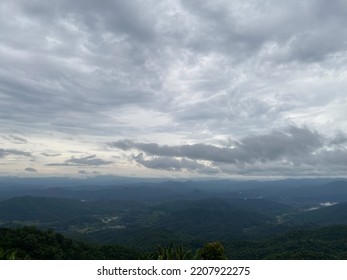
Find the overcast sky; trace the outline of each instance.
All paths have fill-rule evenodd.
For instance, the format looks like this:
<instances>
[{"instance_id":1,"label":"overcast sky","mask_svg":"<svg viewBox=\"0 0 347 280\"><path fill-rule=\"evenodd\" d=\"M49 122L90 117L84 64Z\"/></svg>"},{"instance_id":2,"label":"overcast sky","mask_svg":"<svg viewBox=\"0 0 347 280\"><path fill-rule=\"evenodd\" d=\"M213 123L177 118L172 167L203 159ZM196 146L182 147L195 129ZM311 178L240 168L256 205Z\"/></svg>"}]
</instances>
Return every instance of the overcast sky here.
<instances>
[{"instance_id":1,"label":"overcast sky","mask_svg":"<svg viewBox=\"0 0 347 280\"><path fill-rule=\"evenodd\" d=\"M130 176L245 178L309 177L322 176L334 177L345 176L347 165L347 0L282 0L217 0L209 1L187 0L140 1L122 0L49 0L1 0L0 6L0 176L88 176L107 174Z\"/></svg>"}]
</instances>

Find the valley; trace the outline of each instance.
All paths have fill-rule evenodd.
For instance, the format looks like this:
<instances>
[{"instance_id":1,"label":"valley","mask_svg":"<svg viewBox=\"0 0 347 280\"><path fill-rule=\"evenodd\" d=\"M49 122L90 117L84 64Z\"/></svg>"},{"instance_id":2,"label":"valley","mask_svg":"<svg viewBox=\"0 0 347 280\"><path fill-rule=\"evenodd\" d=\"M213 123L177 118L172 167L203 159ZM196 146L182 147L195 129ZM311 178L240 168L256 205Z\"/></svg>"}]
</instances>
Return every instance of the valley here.
<instances>
[{"instance_id":1,"label":"valley","mask_svg":"<svg viewBox=\"0 0 347 280\"><path fill-rule=\"evenodd\" d=\"M243 182L239 184L232 182L228 185L226 181L202 182L168 182L138 183L129 185L101 186L84 188L76 187L30 188L0 189L0 228L21 228L25 226L34 226L39 229L46 230L50 229L72 239L98 245L116 244L120 246L131 247L147 253L157 246L168 246L172 244L179 244L191 250L196 250L208 242L219 241L224 245L227 257L242 258L243 254L236 256L235 251L241 251L246 248L250 253L247 258L258 258L255 248L260 248L273 238L280 238L270 244L279 246L280 239L290 241L288 237L292 233L304 230L317 230L326 227L347 225L347 181L324 182L317 185L308 182L300 187L297 182L290 184L255 182ZM294 233L296 242L303 242ZM273 257L279 256L269 253ZM303 236L310 234L305 232Z\"/></svg>"}]
</instances>

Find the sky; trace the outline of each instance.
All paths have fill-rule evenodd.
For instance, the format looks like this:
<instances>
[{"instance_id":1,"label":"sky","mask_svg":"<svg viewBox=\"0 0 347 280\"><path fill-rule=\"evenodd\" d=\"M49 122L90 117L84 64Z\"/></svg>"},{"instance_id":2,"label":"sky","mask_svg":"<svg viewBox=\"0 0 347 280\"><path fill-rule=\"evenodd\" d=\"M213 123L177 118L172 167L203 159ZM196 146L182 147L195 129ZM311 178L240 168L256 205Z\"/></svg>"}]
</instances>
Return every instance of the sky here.
<instances>
[{"instance_id":1,"label":"sky","mask_svg":"<svg viewBox=\"0 0 347 280\"><path fill-rule=\"evenodd\" d=\"M185 0L142 1L130 0L49 0L1 0L0 6L0 176L71 176L84 177L100 175L182 178L202 177L251 179L262 178L344 177L347 168L347 0L282 0L215 0L211 1Z\"/></svg>"}]
</instances>

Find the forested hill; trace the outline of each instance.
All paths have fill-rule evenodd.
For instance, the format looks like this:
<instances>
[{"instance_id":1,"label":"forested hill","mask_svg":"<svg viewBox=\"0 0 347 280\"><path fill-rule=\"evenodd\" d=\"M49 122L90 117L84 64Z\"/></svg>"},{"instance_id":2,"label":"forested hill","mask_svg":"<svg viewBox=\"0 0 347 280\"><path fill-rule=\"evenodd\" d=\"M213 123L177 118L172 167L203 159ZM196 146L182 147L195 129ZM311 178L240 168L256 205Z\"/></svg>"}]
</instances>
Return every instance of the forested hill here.
<instances>
[{"instance_id":1,"label":"forested hill","mask_svg":"<svg viewBox=\"0 0 347 280\"><path fill-rule=\"evenodd\" d=\"M108 259L192 259L205 257L207 259L216 257L215 251L219 252L217 259L225 258L230 259L278 259L282 260L289 259L321 259L325 260L342 259L347 259L347 226L334 226L308 230L295 231L285 234L276 236L266 240L258 241L234 241L226 244L218 242L207 243L204 247L197 250L193 250L189 248L178 245L170 245L166 247L153 247L152 250L142 251L137 248L128 248L114 244L104 245L97 245L73 240L51 230L42 231L32 227L26 227L14 229L6 228L0 228L0 259L33 259L44 260L55 259L60 260L77 259L88 260L99 259L99 260ZM211 254L202 254L203 251Z\"/></svg>"},{"instance_id":2,"label":"forested hill","mask_svg":"<svg viewBox=\"0 0 347 280\"><path fill-rule=\"evenodd\" d=\"M257 199L213 198L196 200L183 200L151 204L144 204L140 202L115 200L99 201L82 201L74 199L70 199L46 197L34 197L26 196L12 198L0 202L0 225L10 227L17 227L25 225L35 225L41 228L50 228L73 237L100 243L114 243L126 245L133 244L142 248L151 248L158 243L167 244L173 241L199 246L212 239L222 240L250 238L259 231L267 232L268 227L278 226L277 216L293 210L289 206L269 201Z\"/></svg>"},{"instance_id":3,"label":"forested hill","mask_svg":"<svg viewBox=\"0 0 347 280\"><path fill-rule=\"evenodd\" d=\"M95 188L52 188L32 190L22 188L0 191L0 227L4 228L1 234L6 242L2 243L1 252L8 257L15 252L17 258L54 258L61 259L136 258L140 255L147 254L157 246L166 248L172 244L185 247L189 251L194 252L210 242L219 241L224 245L226 257L234 259L241 258L259 259L264 258L345 258L344 251L347 220L347 181L323 182L319 185L309 184L297 186L302 181L286 182L282 185L276 185L280 182L245 182L241 184L224 182L166 182L158 184L149 183L125 187ZM316 234L320 228L326 226L326 240ZM37 226L35 230L23 226ZM342 232L340 238L335 237ZM329 227L335 225L339 227Z\"/></svg>"},{"instance_id":4,"label":"forested hill","mask_svg":"<svg viewBox=\"0 0 347 280\"><path fill-rule=\"evenodd\" d=\"M34 227L13 228L0 228L0 259L14 259L59 260L69 260L118 259L139 259L140 257L139 251L121 246L115 245L95 245L73 240L51 230L39 230Z\"/></svg>"}]
</instances>

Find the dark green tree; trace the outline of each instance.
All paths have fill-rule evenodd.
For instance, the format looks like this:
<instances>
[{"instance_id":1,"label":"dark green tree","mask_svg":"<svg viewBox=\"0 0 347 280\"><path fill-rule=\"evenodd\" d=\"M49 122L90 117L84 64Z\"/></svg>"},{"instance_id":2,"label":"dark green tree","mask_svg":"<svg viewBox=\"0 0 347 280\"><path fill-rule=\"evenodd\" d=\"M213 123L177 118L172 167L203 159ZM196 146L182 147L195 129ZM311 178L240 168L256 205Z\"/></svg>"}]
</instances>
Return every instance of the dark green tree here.
<instances>
[{"instance_id":1,"label":"dark green tree","mask_svg":"<svg viewBox=\"0 0 347 280\"><path fill-rule=\"evenodd\" d=\"M193 259L193 255L192 255L191 251L185 248L181 245L175 246L172 242L170 245L166 247L162 246L157 246L153 251L147 258L149 259L160 260L186 260Z\"/></svg>"},{"instance_id":2,"label":"dark green tree","mask_svg":"<svg viewBox=\"0 0 347 280\"><path fill-rule=\"evenodd\" d=\"M224 248L220 241L216 241L214 242L212 242L205 244L203 248L197 250L196 257L196 259L207 260L222 260L226 259L224 252Z\"/></svg>"},{"instance_id":3,"label":"dark green tree","mask_svg":"<svg viewBox=\"0 0 347 280\"><path fill-rule=\"evenodd\" d=\"M12 250L4 251L1 247L0 250L0 260L16 260L17 258L17 252L16 250Z\"/></svg>"}]
</instances>

